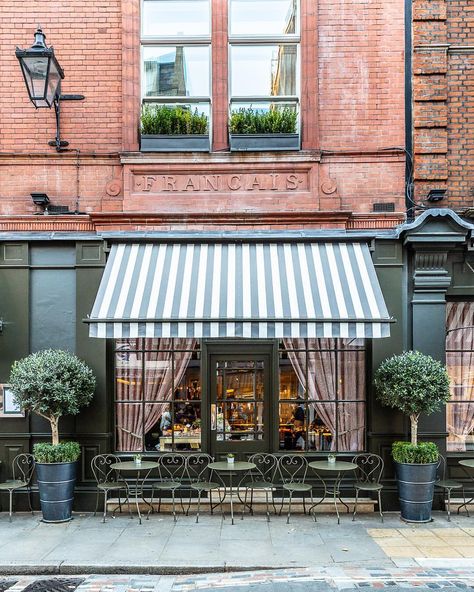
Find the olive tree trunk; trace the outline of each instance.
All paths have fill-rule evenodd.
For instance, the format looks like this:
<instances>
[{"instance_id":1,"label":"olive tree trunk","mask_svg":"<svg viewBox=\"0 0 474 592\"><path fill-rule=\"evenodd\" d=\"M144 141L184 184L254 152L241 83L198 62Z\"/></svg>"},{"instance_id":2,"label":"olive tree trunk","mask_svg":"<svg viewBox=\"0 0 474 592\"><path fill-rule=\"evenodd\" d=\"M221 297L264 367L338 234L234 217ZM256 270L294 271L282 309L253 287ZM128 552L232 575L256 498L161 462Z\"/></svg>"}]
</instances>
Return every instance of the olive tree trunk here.
<instances>
[{"instance_id":1,"label":"olive tree trunk","mask_svg":"<svg viewBox=\"0 0 474 592\"><path fill-rule=\"evenodd\" d=\"M419 414L412 414L411 416L410 414L411 428L411 444L415 446L417 445L418 424Z\"/></svg>"},{"instance_id":2,"label":"olive tree trunk","mask_svg":"<svg viewBox=\"0 0 474 592\"><path fill-rule=\"evenodd\" d=\"M50 420L52 436L52 444L55 445L59 444L59 431L58 429L59 417L52 416L48 419Z\"/></svg>"}]
</instances>

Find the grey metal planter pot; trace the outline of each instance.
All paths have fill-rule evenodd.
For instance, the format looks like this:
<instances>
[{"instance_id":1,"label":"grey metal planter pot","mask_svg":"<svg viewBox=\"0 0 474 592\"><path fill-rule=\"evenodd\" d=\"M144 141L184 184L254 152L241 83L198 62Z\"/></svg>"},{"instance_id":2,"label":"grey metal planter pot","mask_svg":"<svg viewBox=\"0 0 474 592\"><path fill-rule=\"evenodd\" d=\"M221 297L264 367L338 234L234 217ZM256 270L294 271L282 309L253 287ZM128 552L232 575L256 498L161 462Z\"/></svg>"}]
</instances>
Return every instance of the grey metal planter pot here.
<instances>
[{"instance_id":1,"label":"grey metal planter pot","mask_svg":"<svg viewBox=\"0 0 474 592\"><path fill-rule=\"evenodd\" d=\"M401 517L406 522L422 523L431 521L431 514L438 463L420 464L396 463L395 462L398 485Z\"/></svg>"},{"instance_id":2,"label":"grey metal planter pot","mask_svg":"<svg viewBox=\"0 0 474 592\"><path fill-rule=\"evenodd\" d=\"M35 467L36 469L40 501L44 522L53 523L69 522L72 518L72 509L78 462L68 462L66 463L36 463Z\"/></svg>"},{"instance_id":3,"label":"grey metal planter pot","mask_svg":"<svg viewBox=\"0 0 474 592\"><path fill-rule=\"evenodd\" d=\"M300 141L299 134L290 134L276 133L274 134L230 134L230 147L231 151L275 151L300 150Z\"/></svg>"},{"instance_id":4,"label":"grey metal planter pot","mask_svg":"<svg viewBox=\"0 0 474 592\"><path fill-rule=\"evenodd\" d=\"M209 135L199 135L195 134L185 135L155 135L141 134L141 151L144 152L209 152L210 146L209 139Z\"/></svg>"}]
</instances>

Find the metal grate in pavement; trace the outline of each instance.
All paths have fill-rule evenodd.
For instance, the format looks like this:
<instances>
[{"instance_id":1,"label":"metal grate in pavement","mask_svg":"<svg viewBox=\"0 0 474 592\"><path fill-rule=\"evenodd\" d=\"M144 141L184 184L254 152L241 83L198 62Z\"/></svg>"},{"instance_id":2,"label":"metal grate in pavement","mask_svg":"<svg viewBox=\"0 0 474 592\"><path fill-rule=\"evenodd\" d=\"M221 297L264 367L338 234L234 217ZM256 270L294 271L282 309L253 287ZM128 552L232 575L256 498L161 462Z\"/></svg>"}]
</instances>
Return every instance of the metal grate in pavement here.
<instances>
[{"instance_id":1,"label":"metal grate in pavement","mask_svg":"<svg viewBox=\"0 0 474 592\"><path fill-rule=\"evenodd\" d=\"M73 592L84 580L84 578L57 578L53 579L49 579L37 580L26 587L23 592Z\"/></svg>"},{"instance_id":2,"label":"metal grate in pavement","mask_svg":"<svg viewBox=\"0 0 474 592\"><path fill-rule=\"evenodd\" d=\"M0 592L4 592L6 591L16 583L16 580L10 580L0 579Z\"/></svg>"}]
</instances>

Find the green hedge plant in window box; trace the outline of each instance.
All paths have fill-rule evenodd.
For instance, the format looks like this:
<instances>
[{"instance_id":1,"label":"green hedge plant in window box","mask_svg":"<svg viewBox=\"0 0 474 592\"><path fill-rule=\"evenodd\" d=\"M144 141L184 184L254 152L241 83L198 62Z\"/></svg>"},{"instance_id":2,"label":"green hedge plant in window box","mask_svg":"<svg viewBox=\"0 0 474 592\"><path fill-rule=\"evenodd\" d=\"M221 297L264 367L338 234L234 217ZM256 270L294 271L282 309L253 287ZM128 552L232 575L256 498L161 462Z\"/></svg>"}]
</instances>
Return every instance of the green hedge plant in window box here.
<instances>
[{"instance_id":1,"label":"green hedge plant in window box","mask_svg":"<svg viewBox=\"0 0 474 592\"><path fill-rule=\"evenodd\" d=\"M77 415L81 408L89 404L93 396L96 382L91 369L75 355L63 350L48 349L30 355L14 363L11 370L10 383L15 402L25 411L31 411L47 420L51 425L52 443L36 443L33 448L43 520L47 522L63 522L71 520L74 488L77 470L77 464L80 454L80 445L76 442L59 442L59 420L63 415Z\"/></svg>"},{"instance_id":2,"label":"green hedge plant in window box","mask_svg":"<svg viewBox=\"0 0 474 592\"><path fill-rule=\"evenodd\" d=\"M144 104L142 108L141 119L141 152L180 152L209 151L210 147L209 140L209 121L207 115L196 108L181 106L154 105Z\"/></svg>"},{"instance_id":3,"label":"green hedge plant in window box","mask_svg":"<svg viewBox=\"0 0 474 592\"><path fill-rule=\"evenodd\" d=\"M229 125L230 139L230 147L232 151L269 151L300 150L300 140L297 131L297 112L294 108L287 106L282 107L272 106L268 110L243 107L231 112Z\"/></svg>"},{"instance_id":4,"label":"green hedge plant in window box","mask_svg":"<svg viewBox=\"0 0 474 592\"><path fill-rule=\"evenodd\" d=\"M440 409L450 397L449 379L445 366L431 357L416 351L408 351L385 360L376 371L374 381L378 398L382 404L399 410L410 418L411 428L411 442L394 442L392 452L395 463L398 482L401 517L408 522L430 522L436 474L439 461L439 453L436 444L432 442L418 443L418 422L421 414L430 414Z\"/></svg>"}]
</instances>

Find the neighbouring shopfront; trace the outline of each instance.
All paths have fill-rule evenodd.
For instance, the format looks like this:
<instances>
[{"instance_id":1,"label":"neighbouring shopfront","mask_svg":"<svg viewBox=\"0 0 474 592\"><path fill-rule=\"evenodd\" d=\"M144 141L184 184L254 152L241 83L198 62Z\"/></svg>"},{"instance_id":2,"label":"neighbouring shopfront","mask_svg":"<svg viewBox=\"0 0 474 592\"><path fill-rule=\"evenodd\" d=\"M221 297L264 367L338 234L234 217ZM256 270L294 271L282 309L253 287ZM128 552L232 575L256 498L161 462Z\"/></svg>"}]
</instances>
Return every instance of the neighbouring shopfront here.
<instances>
[{"instance_id":1,"label":"neighbouring shopfront","mask_svg":"<svg viewBox=\"0 0 474 592\"><path fill-rule=\"evenodd\" d=\"M393 440L407 438L408 428L403 417L379 405L373 394L372 375L383 358L411 347L447 361L454 395L444 411L422 419L419 436L438 442L456 475L458 460L473 454L473 389L474 264L470 234L473 226L449 211L435 210L394 231L317 236L319 232L267 234L207 233L202 235L154 233L144 240L131 234L102 237L83 234L75 241L21 233L2 241L0 263L0 296L3 331L0 337L2 383L7 384L11 362L39 349L55 346L73 350L93 367L99 383L92 405L75 418L64 418L61 437L79 439L83 449L77 508L92 508L94 491L89 460L97 453L112 451L127 457L138 452L153 456L172 450L187 452L202 450L218 457L230 451L242 457L257 451L293 451L316 457L333 452L346 458L364 449L381 455L385 461L385 507L396 507L396 488L389 451ZM0 421L0 457L4 465L19 451L30 451L34 442L49 439L47 426L40 417L1 414Z\"/></svg>"}]
</instances>

